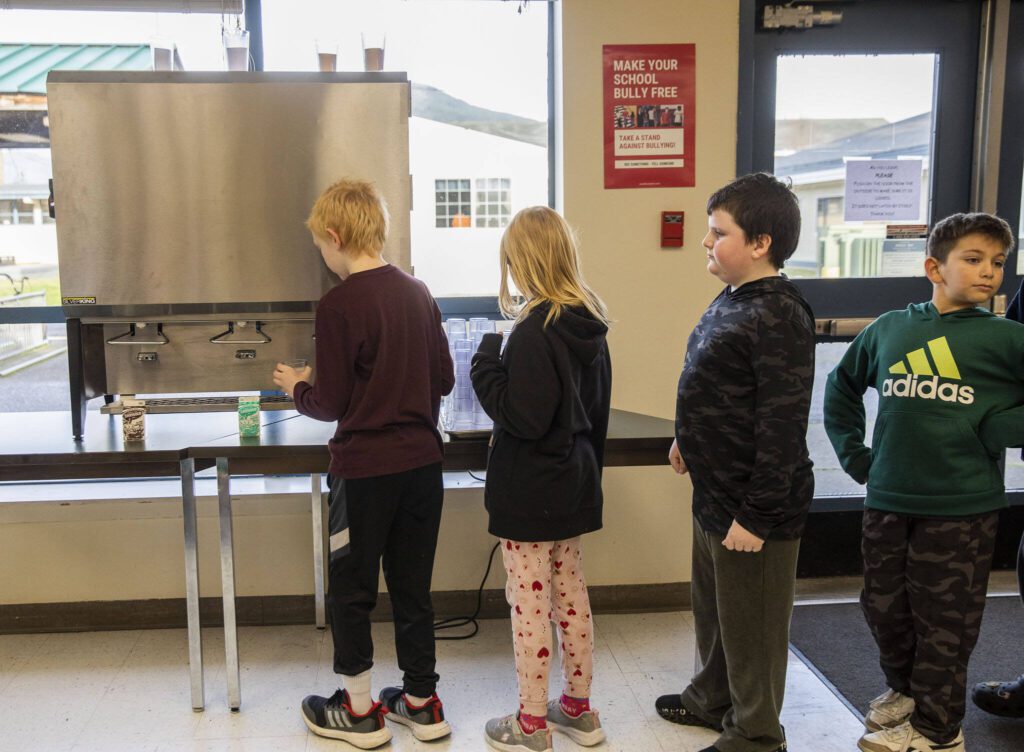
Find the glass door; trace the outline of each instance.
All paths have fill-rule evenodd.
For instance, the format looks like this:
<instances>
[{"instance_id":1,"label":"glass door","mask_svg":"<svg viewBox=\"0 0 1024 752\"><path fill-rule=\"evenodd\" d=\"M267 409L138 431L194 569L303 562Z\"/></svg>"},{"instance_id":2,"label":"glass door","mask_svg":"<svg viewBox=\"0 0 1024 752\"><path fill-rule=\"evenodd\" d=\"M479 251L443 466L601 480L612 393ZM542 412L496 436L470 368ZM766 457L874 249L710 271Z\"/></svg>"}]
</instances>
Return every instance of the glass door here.
<instances>
[{"instance_id":1,"label":"glass door","mask_svg":"<svg viewBox=\"0 0 1024 752\"><path fill-rule=\"evenodd\" d=\"M969 207L981 11L981 0L862 0L837 6L843 16L838 23L804 28L764 28L765 1L753 4L755 32L749 40L750 55L741 55L740 139L737 172L764 170L791 178L802 208L802 231L797 253L785 271L799 283L819 318L867 318L930 297L930 287L923 275L923 237L933 222Z\"/></svg>"}]
</instances>

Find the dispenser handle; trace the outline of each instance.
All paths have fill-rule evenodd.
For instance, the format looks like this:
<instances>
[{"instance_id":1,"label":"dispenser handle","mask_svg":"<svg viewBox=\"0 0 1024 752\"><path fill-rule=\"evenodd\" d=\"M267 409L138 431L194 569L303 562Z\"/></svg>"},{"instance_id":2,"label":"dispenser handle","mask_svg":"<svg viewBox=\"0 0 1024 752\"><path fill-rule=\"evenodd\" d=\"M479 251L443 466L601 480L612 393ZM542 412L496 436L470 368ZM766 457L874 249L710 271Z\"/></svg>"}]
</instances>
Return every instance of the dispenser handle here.
<instances>
[{"instance_id":1,"label":"dispenser handle","mask_svg":"<svg viewBox=\"0 0 1024 752\"><path fill-rule=\"evenodd\" d=\"M114 345L141 345L160 346L168 344L169 340L163 332L162 328L163 324L157 324L156 335L158 339L150 339L148 340L140 339L137 333L137 328L146 328L146 324L138 324L132 323L128 332L118 336L106 340L107 344Z\"/></svg>"},{"instance_id":2,"label":"dispenser handle","mask_svg":"<svg viewBox=\"0 0 1024 752\"><path fill-rule=\"evenodd\" d=\"M210 338L210 343L215 344L240 345L256 345L271 343L272 339L261 330L262 322L255 322L255 331L262 339L243 339L234 337L236 322L228 322L228 329L220 334ZM237 323L240 328L245 327L248 322L241 321Z\"/></svg>"}]
</instances>

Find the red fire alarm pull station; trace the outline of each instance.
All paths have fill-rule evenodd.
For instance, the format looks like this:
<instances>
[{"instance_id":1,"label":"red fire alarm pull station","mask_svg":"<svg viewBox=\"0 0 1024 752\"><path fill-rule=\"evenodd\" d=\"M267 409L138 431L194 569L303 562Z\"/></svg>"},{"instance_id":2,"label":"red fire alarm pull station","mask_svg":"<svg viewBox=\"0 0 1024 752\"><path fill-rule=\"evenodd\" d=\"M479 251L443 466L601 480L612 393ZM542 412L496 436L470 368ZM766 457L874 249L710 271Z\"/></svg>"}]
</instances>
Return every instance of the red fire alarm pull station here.
<instances>
[{"instance_id":1,"label":"red fire alarm pull station","mask_svg":"<svg viewBox=\"0 0 1024 752\"><path fill-rule=\"evenodd\" d=\"M683 246L684 230L684 213L681 211L663 211L661 217L661 248L679 248Z\"/></svg>"}]
</instances>

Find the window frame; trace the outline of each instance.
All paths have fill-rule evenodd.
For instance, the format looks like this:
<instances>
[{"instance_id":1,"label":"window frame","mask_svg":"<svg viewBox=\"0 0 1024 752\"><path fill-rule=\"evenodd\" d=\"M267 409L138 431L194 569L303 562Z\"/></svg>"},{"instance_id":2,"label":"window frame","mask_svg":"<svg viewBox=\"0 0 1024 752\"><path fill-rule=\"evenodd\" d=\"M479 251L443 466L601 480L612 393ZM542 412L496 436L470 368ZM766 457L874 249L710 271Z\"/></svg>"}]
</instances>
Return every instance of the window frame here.
<instances>
[{"instance_id":1,"label":"window frame","mask_svg":"<svg viewBox=\"0 0 1024 752\"><path fill-rule=\"evenodd\" d=\"M844 7L840 26L767 33L757 28L760 11L768 0L741 0L739 56L740 66L737 125L737 174L774 169L776 60L778 55L923 53L940 55L940 67L935 94L935 126L931 170L933 186L929 225L953 212L970 210L973 143L962 149L956 145L957 134L973 134L982 3L948 3L935 6L926 24L917 15L910 25L899 20L920 10L917 0L866 0ZM800 279L796 280L819 318L872 318L888 310L905 306L908 301L930 299L930 285L925 278ZM1015 158L1015 188L1004 167L1000 173L999 212L1009 221L1020 214L1020 149ZM1004 97L1003 156L1007 154L1008 141L1020 136L1010 125L1011 110L1020 111L1020 97ZM1007 270L1002 292L1013 295L1022 280L1012 263ZM1017 75L1023 62L1010 62L1020 54L1019 45L1010 45L1007 69ZM1020 27L1021 4L1012 4L1011 34ZM965 43L958 46L949 41L949 28L961 28ZM878 24L876 13L890 13L891 23ZM1008 76L1006 92L1013 91Z\"/></svg>"}]
</instances>

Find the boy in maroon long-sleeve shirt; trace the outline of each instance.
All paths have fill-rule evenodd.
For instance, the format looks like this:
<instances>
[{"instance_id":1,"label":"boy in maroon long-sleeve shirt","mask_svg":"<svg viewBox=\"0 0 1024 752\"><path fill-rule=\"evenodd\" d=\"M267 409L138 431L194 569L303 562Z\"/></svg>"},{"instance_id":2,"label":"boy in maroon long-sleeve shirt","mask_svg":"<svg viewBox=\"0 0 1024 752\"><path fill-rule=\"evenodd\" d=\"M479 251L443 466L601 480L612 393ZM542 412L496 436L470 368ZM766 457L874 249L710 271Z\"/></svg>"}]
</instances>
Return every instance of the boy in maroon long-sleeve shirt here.
<instances>
[{"instance_id":1,"label":"boy in maroon long-sleeve shirt","mask_svg":"<svg viewBox=\"0 0 1024 752\"><path fill-rule=\"evenodd\" d=\"M330 697L310 695L302 703L302 717L312 732L366 749L385 744L391 737L384 716L410 727L418 740L438 739L451 732L436 692L435 649L430 585L443 498L442 468L443 442L437 428L440 400L454 385L453 367L437 304L424 284L384 260L381 255L387 234L387 209L375 188L367 182L344 180L329 187L316 202L307 223L327 266L344 280L320 299L315 317L317 382L310 384L310 368L298 370L279 364L274 373L275 384L294 396L297 411L319 420L339 422L330 447L330 550L328 602L334 646L334 669L345 685ZM398 663L404 673L403 686L384 689L375 703L371 693L372 643L369 618L377 598L381 560L393 609Z\"/></svg>"}]
</instances>

